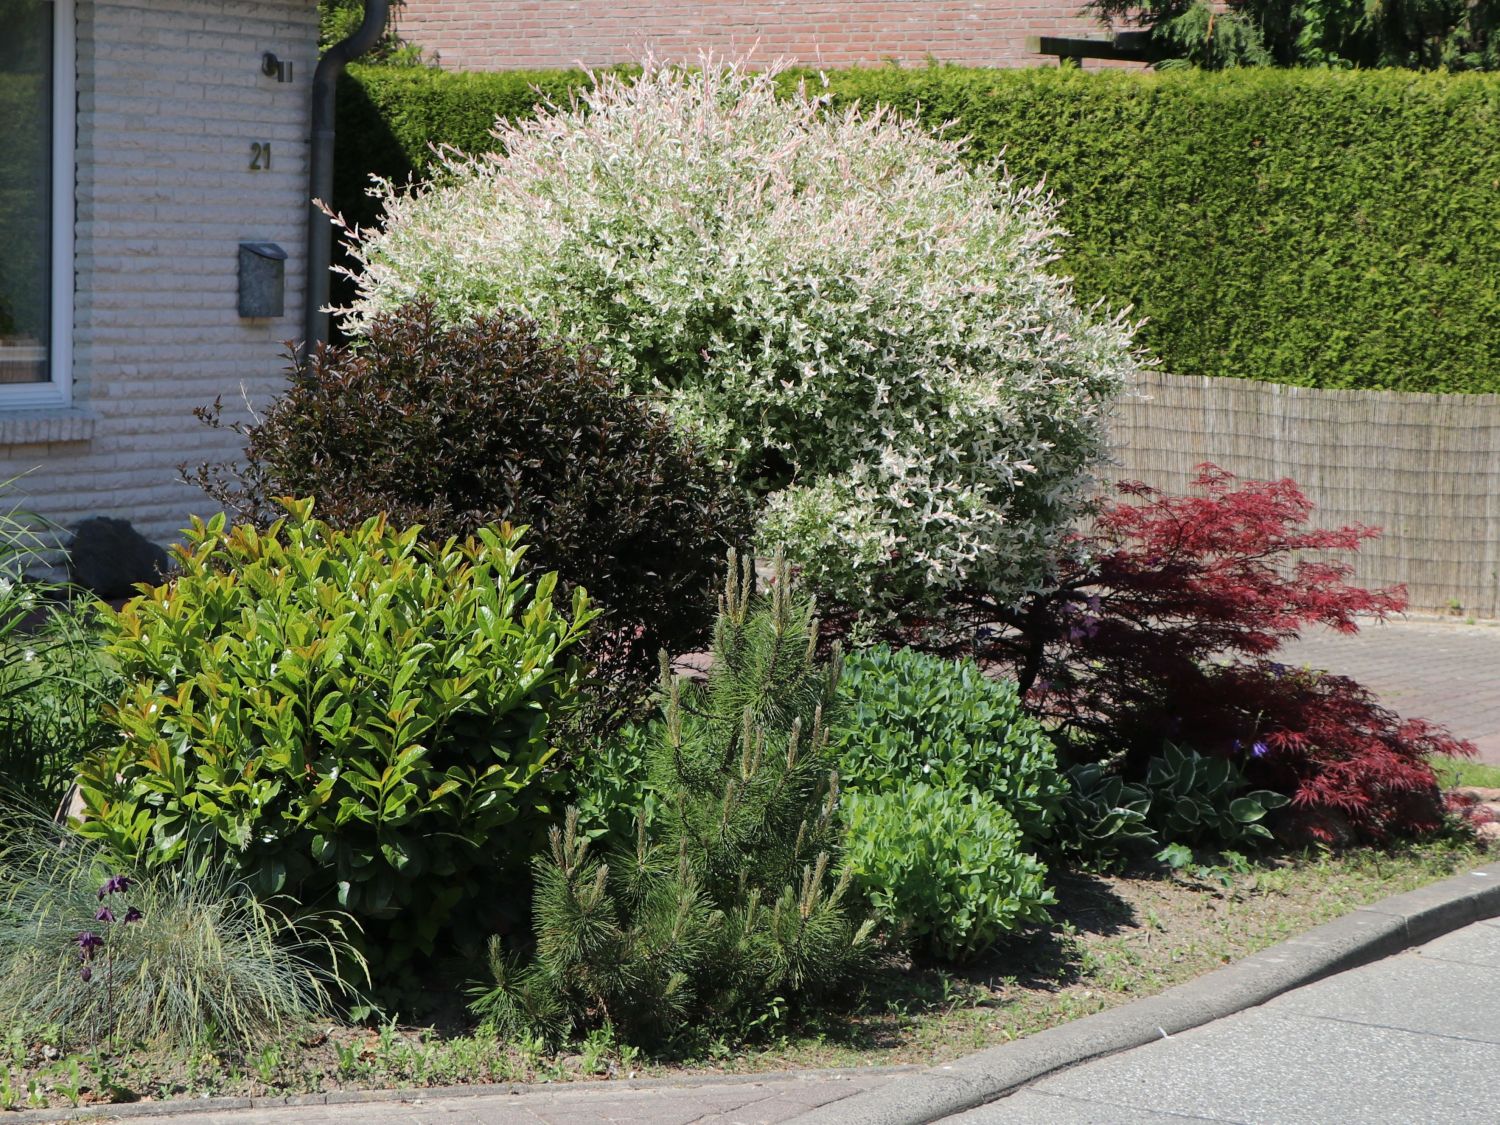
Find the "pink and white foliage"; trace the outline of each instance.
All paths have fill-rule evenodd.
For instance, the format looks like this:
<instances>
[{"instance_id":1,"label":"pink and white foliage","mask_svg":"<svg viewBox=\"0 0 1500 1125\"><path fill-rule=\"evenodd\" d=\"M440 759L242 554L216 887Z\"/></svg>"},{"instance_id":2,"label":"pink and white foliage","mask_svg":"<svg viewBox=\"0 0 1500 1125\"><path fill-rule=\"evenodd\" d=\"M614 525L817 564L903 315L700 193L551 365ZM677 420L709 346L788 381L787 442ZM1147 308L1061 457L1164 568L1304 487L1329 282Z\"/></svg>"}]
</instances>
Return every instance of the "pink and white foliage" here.
<instances>
[{"instance_id":1,"label":"pink and white foliage","mask_svg":"<svg viewBox=\"0 0 1500 1125\"><path fill-rule=\"evenodd\" d=\"M1078 306L1067 282L1049 271L1059 246L1055 204L1041 188L1018 185L1001 166L969 162L961 143L879 110L832 111L814 90L779 91L775 73L709 61L694 70L648 65L637 79L602 73L575 105L547 105L533 121L497 124L495 154L446 153L431 183L408 193L378 182L387 217L383 230L351 232L360 296L344 316L351 329L420 295L454 321L502 306L525 313L576 346L595 348L635 391L650 395L731 465L738 480L761 496L760 547L783 543L816 589L870 610L931 602L962 586L1018 595L1038 582L1101 457L1108 405L1137 361L1125 319Z\"/></svg>"}]
</instances>

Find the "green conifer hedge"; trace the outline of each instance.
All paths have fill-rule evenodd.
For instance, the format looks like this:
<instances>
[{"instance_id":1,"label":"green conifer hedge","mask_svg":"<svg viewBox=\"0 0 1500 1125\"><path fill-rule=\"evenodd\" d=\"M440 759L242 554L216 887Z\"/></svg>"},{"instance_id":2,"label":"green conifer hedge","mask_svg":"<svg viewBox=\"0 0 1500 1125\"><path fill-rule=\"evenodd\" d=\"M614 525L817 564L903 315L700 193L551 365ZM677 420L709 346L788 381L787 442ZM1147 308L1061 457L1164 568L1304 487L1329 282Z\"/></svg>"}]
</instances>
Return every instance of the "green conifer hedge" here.
<instances>
[{"instance_id":1,"label":"green conifer hedge","mask_svg":"<svg viewBox=\"0 0 1500 1125\"><path fill-rule=\"evenodd\" d=\"M977 156L999 154L1023 180L1043 178L1064 199L1063 222L1072 235L1060 267L1074 276L1080 296L1134 309L1148 321L1140 337L1173 373L1244 377L1309 386L1455 392L1500 392L1500 75L1317 70L1143 73L890 67L832 73L828 92L836 103L878 101L967 135ZM492 117L528 114L540 96L563 99L588 77L577 71L458 74L411 68L355 67L341 90L337 207L362 223L376 218L361 189L371 171L397 179L424 173L433 143L471 150L487 145Z\"/></svg>"}]
</instances>

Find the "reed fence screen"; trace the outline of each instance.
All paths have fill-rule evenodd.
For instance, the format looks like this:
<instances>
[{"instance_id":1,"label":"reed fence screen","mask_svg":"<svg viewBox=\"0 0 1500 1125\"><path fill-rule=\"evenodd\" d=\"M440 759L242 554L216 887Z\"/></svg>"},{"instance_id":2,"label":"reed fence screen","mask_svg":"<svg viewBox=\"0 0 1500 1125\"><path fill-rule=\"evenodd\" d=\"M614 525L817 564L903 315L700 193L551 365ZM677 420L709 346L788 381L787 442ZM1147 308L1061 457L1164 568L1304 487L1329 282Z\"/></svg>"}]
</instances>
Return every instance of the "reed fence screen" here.
<instances>
[{"instance_id":1,"label":"reed fence screen","mask_svg":"<svg viewBox=\"0 0 1500 1125\"><path fill-rule=\"evenodd\" d=\"M1139 376L1119 405L1113 432L1116 475L1170 491L1184 491L1201 462L1212 462L1246 479L1294 478L1317 507L1313 519L1320 527L1359 523L1381 528L1383 534L1363 547L1356 563L1356 580L1367 586L1406 584L1411 609L1485 618L1500 618L1500 395L1454 395L1313 389L1226 378L1177 376L1149 371Z\"/></svg>"}]
</instances>

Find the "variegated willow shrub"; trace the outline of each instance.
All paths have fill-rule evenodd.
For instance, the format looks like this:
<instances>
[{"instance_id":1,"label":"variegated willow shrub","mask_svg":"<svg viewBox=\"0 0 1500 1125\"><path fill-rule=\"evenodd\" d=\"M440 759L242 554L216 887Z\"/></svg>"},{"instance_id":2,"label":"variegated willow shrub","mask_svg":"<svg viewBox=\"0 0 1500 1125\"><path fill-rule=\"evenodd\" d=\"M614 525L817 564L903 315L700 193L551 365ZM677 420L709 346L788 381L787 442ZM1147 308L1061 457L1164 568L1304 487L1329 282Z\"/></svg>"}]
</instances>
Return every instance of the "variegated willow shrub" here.
<instances>
[{"instance_id":1,"label":"variegated willow shrub","mask_svg":"<svg viewBox=\"0 0 1500 1125\"><path fill-rule=\"evenodd\" d=\"M430 184L410 192L380 182L384 227L350 232L358 292L344 324L355 335L412 299L426 297L453 323L501 308L523 313L579 350L592 348L637 393L653 395L761 500L757 535L763 548L783 545L821 598L876 615L976 586L1005 597L1036 586L1101 453L1107 404L1134 363L1129 324L1078 305L1067 282L1048 271L1060 248L1055 206L1041 188L1020 185L997 164L971 164L961 143L874 108L832 112L814 89L778 97L773 75L711 62L693 70L648 65L636 79L603 73L573 106L545 105L533 121L496 124L496 154L445 154Z\"/></svg>"}]
</instances>

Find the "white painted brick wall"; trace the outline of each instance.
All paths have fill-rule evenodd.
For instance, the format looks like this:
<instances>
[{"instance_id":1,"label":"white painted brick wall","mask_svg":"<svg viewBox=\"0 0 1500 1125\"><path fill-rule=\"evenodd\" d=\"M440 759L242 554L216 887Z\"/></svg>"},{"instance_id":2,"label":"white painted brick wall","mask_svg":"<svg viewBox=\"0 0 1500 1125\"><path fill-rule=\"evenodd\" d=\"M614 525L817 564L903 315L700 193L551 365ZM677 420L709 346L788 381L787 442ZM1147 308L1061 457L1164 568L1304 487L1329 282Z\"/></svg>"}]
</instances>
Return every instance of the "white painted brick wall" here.
<instances>
[{"instance_id":1,"label":"white painted brick wall","mask_svg":"<svg viewBox=\"0 0 1500 1125\"><path fill-rule=\"evenodd\" d=\"M128 518L149 537L170 540L191 513L208 514L213 506L196 487L177 482L177 464L234 457L240 444L232 433L210 431L191 412L222 395L227 414L244 415L243 397L262 403L283 384L283 342L301 334L311 77L316 59L316 0L77 0L78 110L74 410L84 418L48 428L32 427L23 411L0 411L0 433L45 438L92 429L88 439L0 445L0 480L26 472L13 499L65 526L94 513ZM237 246L242 241L274 241L288 251L285 318L242 321L237 314ZM281 84L260 73L265 50L294 63L295 83ZM271 143L272 169L250 172L250 144Z\"/></svg>"}]
</instances>

